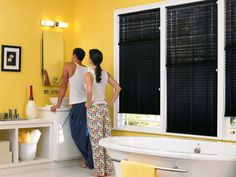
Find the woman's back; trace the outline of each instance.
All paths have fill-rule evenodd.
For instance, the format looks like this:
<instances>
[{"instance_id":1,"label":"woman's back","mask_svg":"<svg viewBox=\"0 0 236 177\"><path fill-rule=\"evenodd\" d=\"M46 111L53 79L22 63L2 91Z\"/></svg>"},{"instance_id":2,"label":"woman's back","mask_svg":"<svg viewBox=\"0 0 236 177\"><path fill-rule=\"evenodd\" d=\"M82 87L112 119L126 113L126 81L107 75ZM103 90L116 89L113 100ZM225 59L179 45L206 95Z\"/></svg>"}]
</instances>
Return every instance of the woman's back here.
<instances>
[{"instance_id":1,"label":"woman's back","mask_svg":"<svg viewBox=\"0 0 236 177\"><path fill-rule=\"evenodd\" d=\"M108 74L107 72L103 70L101 73L101 81L98 83L97 84L96 79L95 80L96 76L94 70L90 68L89 71L93 75L94 79L93 86L93 105L100 104L107 104L105 100L105 94L106 88L108 81Z\"/></svg>"}]
</instances>

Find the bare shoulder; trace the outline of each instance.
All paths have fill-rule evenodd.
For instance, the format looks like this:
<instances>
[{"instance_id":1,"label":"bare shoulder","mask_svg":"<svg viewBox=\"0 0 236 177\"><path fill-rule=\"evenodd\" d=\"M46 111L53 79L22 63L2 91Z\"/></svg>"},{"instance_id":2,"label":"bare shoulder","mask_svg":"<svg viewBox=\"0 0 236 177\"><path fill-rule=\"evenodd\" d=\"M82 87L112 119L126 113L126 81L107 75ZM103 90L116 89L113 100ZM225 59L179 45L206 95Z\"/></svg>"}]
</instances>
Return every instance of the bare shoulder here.
<instances>
[{"instance_id":1,"label":"bare shoulder","mask_svg":"<svg viewBox=\"0 0 236 177\"><path fill-rule=\"evenodd\" d=\"M64 70L67 70L72 76L74 71L75 71L76 65L74 63L70 62L66 62L64 65Z\"/></svg>"},{"instance_id":2,"label":"bare shoulder","mask_svg":"<svg viewBox=\"0 0 236 177\"><path fill-rule=\"evenodd\" d=\"M93 76L91 72L87 72L86 74L85 72L85 78L93 78Z\"/></svg>"},{"instance_id":3,"label":"bare shoulder","mask_svg":"<svg viewBox=\"0 0 236 177\"><path fill-rule=\"evenodd\" d=\"M94 80L94 78L92 74L93 73L88 72L83 76L85 77L85 81L86 83L91 82L95 81Z\"/></svg>"},{"instance_id":4,"label":"bare shoulder","mask_svg":"<svg viewBox=\"0 0 236 177\"><path fill-rule=\"evenodd\" d=\"M64 65L65 69L66 68L70 67L74 65L72 62L66 62Z\"/></svg>"}]
</instances>

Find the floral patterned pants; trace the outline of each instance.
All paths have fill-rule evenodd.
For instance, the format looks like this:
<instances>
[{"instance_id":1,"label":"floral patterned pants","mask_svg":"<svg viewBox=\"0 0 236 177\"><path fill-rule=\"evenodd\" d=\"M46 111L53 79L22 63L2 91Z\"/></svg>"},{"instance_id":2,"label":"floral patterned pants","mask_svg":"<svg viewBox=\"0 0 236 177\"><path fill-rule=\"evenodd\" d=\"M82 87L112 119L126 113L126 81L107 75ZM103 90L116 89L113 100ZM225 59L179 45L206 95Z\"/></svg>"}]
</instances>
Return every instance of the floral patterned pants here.
<instances>
[{"instance_id":1,"label":"floral patterned pants","mask_svg":"<svg viewBox=\"0 0 236 177\"><path fill-rule=\"evenodd\" d=\"M93 155L94 167L96 171L96 175L99 176L107 176L112 174L112 170L113 168L112 164L111 159L108 155L106 149L100 146L99 145L99 141L103 138L110 137L111 135L111 121L110 119L108 105L104 104L99 104L91 106L88 110L87 108L87 121L90 138L91 143L93 152Z\"/></svg>"}]
</instances>

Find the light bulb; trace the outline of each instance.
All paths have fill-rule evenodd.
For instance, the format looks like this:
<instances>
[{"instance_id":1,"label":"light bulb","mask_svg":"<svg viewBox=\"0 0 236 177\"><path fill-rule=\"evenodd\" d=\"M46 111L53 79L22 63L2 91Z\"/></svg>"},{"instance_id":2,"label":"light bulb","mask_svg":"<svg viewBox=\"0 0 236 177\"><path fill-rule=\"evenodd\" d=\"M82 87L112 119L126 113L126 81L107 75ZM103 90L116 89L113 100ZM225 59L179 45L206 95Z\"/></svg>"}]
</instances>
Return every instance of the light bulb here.
<instances>
[{"instance_id":1,"label":"light bulb","mask_svg":"<svg viewBox=\"0 0 236 177\"><path fill-rule=\"evenodd\" d=\"M41 20L41 25L44 26L48 26L52 27L55 26L55 22L51 20Z\"/></svg>"},{"instance_id":2,"label":"light bulb","mask_svg":"<svg viewBox=\"0 0 236 177\"><path fill-rule=\"evenodd\" d=\"M69 24L68 26L68 23L62 22L57 22L57 27L64 28L68 28Z\"/></svg>"}]
</instances>

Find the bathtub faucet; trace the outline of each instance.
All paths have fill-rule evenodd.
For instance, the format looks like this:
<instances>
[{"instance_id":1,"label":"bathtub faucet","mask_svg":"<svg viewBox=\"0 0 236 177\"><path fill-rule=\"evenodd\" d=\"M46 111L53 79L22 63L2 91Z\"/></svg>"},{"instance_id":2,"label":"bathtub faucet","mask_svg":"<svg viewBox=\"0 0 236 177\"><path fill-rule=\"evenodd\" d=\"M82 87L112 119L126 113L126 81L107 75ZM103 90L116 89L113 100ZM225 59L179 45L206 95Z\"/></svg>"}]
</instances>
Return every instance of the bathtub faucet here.
<instances>
[{"instance_id":1,"label":"bathtub faucet","mask_svg":"<svg viewBox=\"0 0 236 177\"><path fill-rule=\"evenodd\" d=\"M198 153L197 154L201 153L201 148L200 147L196 147L195 149L194 147L194 153Z\"/></svg>"}]
</instances>

